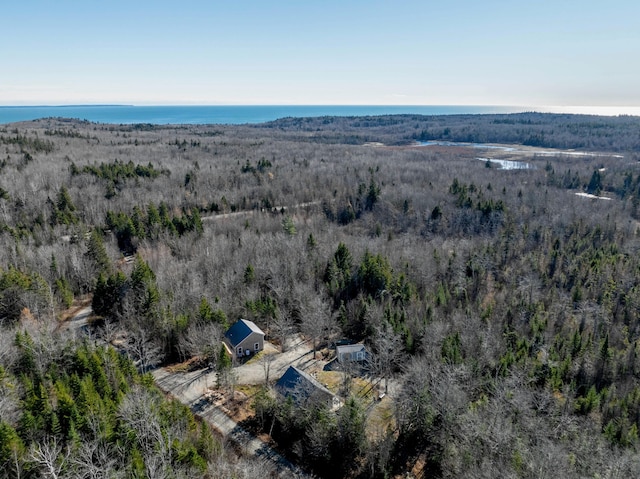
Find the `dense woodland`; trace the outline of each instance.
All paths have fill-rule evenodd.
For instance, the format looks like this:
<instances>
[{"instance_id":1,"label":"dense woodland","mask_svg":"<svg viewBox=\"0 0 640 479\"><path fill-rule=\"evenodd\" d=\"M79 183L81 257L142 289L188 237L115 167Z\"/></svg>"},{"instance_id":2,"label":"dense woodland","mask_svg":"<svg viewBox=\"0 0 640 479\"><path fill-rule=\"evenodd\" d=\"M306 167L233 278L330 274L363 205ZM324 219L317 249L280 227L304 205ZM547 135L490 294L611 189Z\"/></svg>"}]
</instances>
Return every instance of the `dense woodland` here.
<instances>
[{"instance_id":1,"label":"dense woodland","mask_svg":"<svg viewBox=\"0 0 640 479\"><path fill-rule=\"evenodd\" d=\"M255 398L256 418L293 460L320 477L393 477L420 466L425 477L636 477L640 472L640 221L640 118L531 114L508 115L408 116L290 119L254 126L186 126L108 125L52 118L0 127L0 468L2 477L258 477L253 461L233 459L211 432L180 405L162 399L146 372L159 365L196 358L223 371L230 366L219 345L226 326L241 317L256 321L276 344L295 331L329 346L338 339L365 342L372 352L371 371L396 387L393 426L374 435L365 433L363 406L353 397L336 415L320 407L299 408L275 400L265 391ZM508 143L536 147L574 149L593 154L534 152L513 158L531 167L511 171L477 158L490 154L467 146L416 146L417 140ZM62 313L82 298L89 298L98 317L88 335L77 335L61 325Z\"/></svg>"}]
</instances>

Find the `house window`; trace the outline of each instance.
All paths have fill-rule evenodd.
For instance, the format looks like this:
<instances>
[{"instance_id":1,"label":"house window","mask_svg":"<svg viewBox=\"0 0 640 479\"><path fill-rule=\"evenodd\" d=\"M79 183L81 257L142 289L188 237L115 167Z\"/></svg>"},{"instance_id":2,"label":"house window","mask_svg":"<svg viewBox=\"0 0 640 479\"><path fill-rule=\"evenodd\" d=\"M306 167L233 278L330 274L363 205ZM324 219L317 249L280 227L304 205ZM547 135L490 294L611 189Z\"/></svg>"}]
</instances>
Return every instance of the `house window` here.
<instances>
[{"instance_id":1,"label":"house window","mask_svg":"<svg viewBox=\"0 0 640 479\"><path fill-rule=\"evenodd\" d=\"M254 349L255 351L259 351L259 343L256 342L254 345Z\"/></svg>"},{"instance_id":2,"label":"house window","mask_svg":"<svg viewBox=\"0 0 640 479\"><path fill-rule=\"evenodd\" d=\"M241 357L243 354L243 350L242 346L238 346L237 349L237 355Z\"/></svg>"},{"instance_id":3,"label":"house window","mask_svg":"<svg viewBox=\"0 0 640 479\"><path fill-rule=\"evenodd\" d=\"M363 352L359 351L358 353L357 351L357 359L358 361L362 361L364 358Z\"/></svg>"}]
</instances>

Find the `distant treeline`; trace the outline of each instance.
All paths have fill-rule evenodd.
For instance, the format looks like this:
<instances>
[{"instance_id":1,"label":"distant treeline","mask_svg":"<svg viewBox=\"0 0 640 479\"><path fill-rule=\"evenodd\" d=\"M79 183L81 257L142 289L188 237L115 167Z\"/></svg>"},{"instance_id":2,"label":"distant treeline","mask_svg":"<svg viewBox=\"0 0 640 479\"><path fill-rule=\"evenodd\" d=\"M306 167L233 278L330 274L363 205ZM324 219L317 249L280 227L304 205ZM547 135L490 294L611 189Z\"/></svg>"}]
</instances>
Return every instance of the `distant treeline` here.
<instances>
[{"instance_id":1,"label":"distant treeline","mask_svg":"<svg viewBox=\"0 0 640 479\"><path fill-rule=\"evenodd\" d=\"M553 148L611 151L635 151L640 149L640 117L630 116L609 117L588 115L558 114L529 112L514 114L479 115L445 115L435 116L413 115L396 115L356 117L285 118L265 124L262 128L273 128L288 132L314 132L311 138L317 141L355 144L378 140L390 144L401 144L416 141L440 140L479 143L504 143Z\"/></svg>"}]
</instances>

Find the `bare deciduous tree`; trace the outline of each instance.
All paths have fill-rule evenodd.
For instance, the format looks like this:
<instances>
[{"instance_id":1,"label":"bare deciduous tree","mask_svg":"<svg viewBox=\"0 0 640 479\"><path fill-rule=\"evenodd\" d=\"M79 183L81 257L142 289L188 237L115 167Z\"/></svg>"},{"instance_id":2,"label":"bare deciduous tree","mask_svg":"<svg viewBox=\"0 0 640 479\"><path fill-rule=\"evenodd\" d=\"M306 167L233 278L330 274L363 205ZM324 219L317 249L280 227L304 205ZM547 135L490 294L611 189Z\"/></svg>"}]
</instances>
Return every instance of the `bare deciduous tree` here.
<instances>
[{"instance_id":1,"label":"bare deciduous tree","mask_svg":"<svg viewBox=\"0 0 640 479\"><path fill-rule=\"evenodd\" d=\"M263 352L260 361L262 365L264 373L265 381L265 386L269 385L271 366L275 358L275 354L268 354L265 352Z\"/></svg>"},{"instance_id":2,"label":"bare deciduous tree","mask_svg":"<svg viewBox=\"0 0 640 479\"><path fill-rule=\"evenodd\" d=\"M209 363L215 366L216 356L219 350L220 343L222 338L222 332L219 325L214 323L206 323L198 321L191 324L184 335L180 337L178 346L181 352L182 360L193 357L199 357L205 360Z\"/></svg>"},{"instance_id":3,"label":"bare deciduous tree","mask_svg":"<svg viewBox=\"0 0 640 479\"><path fill-rule=\"evenodd\" d=\"M80 442L78 448L69 458L69 463L72 467L72 471L68 476L74 479L119 479L125 477L125 470L121 468L121 459L125 454L119 446L107 443L104 439L94 439L86 438Z\"/></svg>"},{"instance_id":4,"label":"bare deciduous tree","mask_svg":"<svg viewBox=\"0 0 640 479\"><path fill-rule=\"evenodd\" d=\"M158 342L158 338L153 336L151 331L147 329L138 326L134 326L134 328L126 332L126 340L124 347L127 354L137 365L139 370L143 372L147 372L161 362L163 356L162 347Z\"/></svg>"},{"instance_id":5,"label":"bare deciduous tree","mask_svg":"<svg viewBox=\"0 0 640 479\"><path fill-rule=\"evenodd\" d=\"M282 314L280 314L273 320L272 324L271 329L273 333L272 337L274 337L280 343L281 351L284 352L287 350L288 345L287 343L289 339L294 331L294 326L293 322L291 318Z\"/></svg>"},{"instance_id":6,"label":"bare deciduous tree","mask_svg":"<svg viewBox=\"0 0 640 479\"><path fill-rule=\"evenodd\" d=\"M302 304L301 313L301 329L303 333L312 339L313 343L314 360L316 357L317 347L322 340L328 337L337 330L337 325L331 313L329 304L320 296L314 295L306 302Z\"/></svg>"},{"instance_id":7,"label":"bare deciduous tree","mask_svg":"<svg viewBox=\"0 0 640 479\"><path fill-rule=\"evenodd\" d=\"M64 477L64 471L67 466L70 450L66 448L54 437L41 442L35 442L29 450L28 459L37 465L44 477L55 479L59 479Z\"/></svg>"},{"instance_id":8,"label":"bare deciduous tree","mask_svg":"<svg viewBox=\"0 0 640 479\"><path fill-rule=\"evenodd\" d=\"M384 379L385 383L385 393L388 393L388 379L396 366L402 352L403 343L401 337L394 333L390 326L385 323L377 329L373 341L373 351L370 355L369 360L369 366L373 373Z\"/></svg>"}]
</instances>

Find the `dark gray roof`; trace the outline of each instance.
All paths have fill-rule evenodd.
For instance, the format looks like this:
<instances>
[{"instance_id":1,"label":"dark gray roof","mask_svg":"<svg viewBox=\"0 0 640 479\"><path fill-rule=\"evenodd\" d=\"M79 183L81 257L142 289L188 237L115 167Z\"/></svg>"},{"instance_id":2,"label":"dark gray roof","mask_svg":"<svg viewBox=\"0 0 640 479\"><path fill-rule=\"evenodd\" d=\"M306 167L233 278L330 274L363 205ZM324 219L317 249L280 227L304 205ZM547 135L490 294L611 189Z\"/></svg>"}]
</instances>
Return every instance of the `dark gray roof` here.
<instances>
[{"instance_id":1,"label":"dark gray roof","mask_svg":"<svg viewBox=\"0 0 640 479\"><path fill-rule=\"evenodd\" d=\"M245 339L253 332L265 336L261 329L256 326L251 320L240 319L229 328L225 334L225 338L227 338L230 344L234 347L240 343Z\"/></svg>"},{"instance_id":2,"label":"dark gray roof","mask_svg":"<svg viewBox=\"0 0 640 479\"><path fill-rule=\"evenodd\" d=\"M291 397L298 404L303 403L307 401L316 399L324 401L332 400L334 396L331 392L314 378L305 372L291 365L276 383L275 386L276 390L285 397Z\"/></svg>"}]
</instances>

